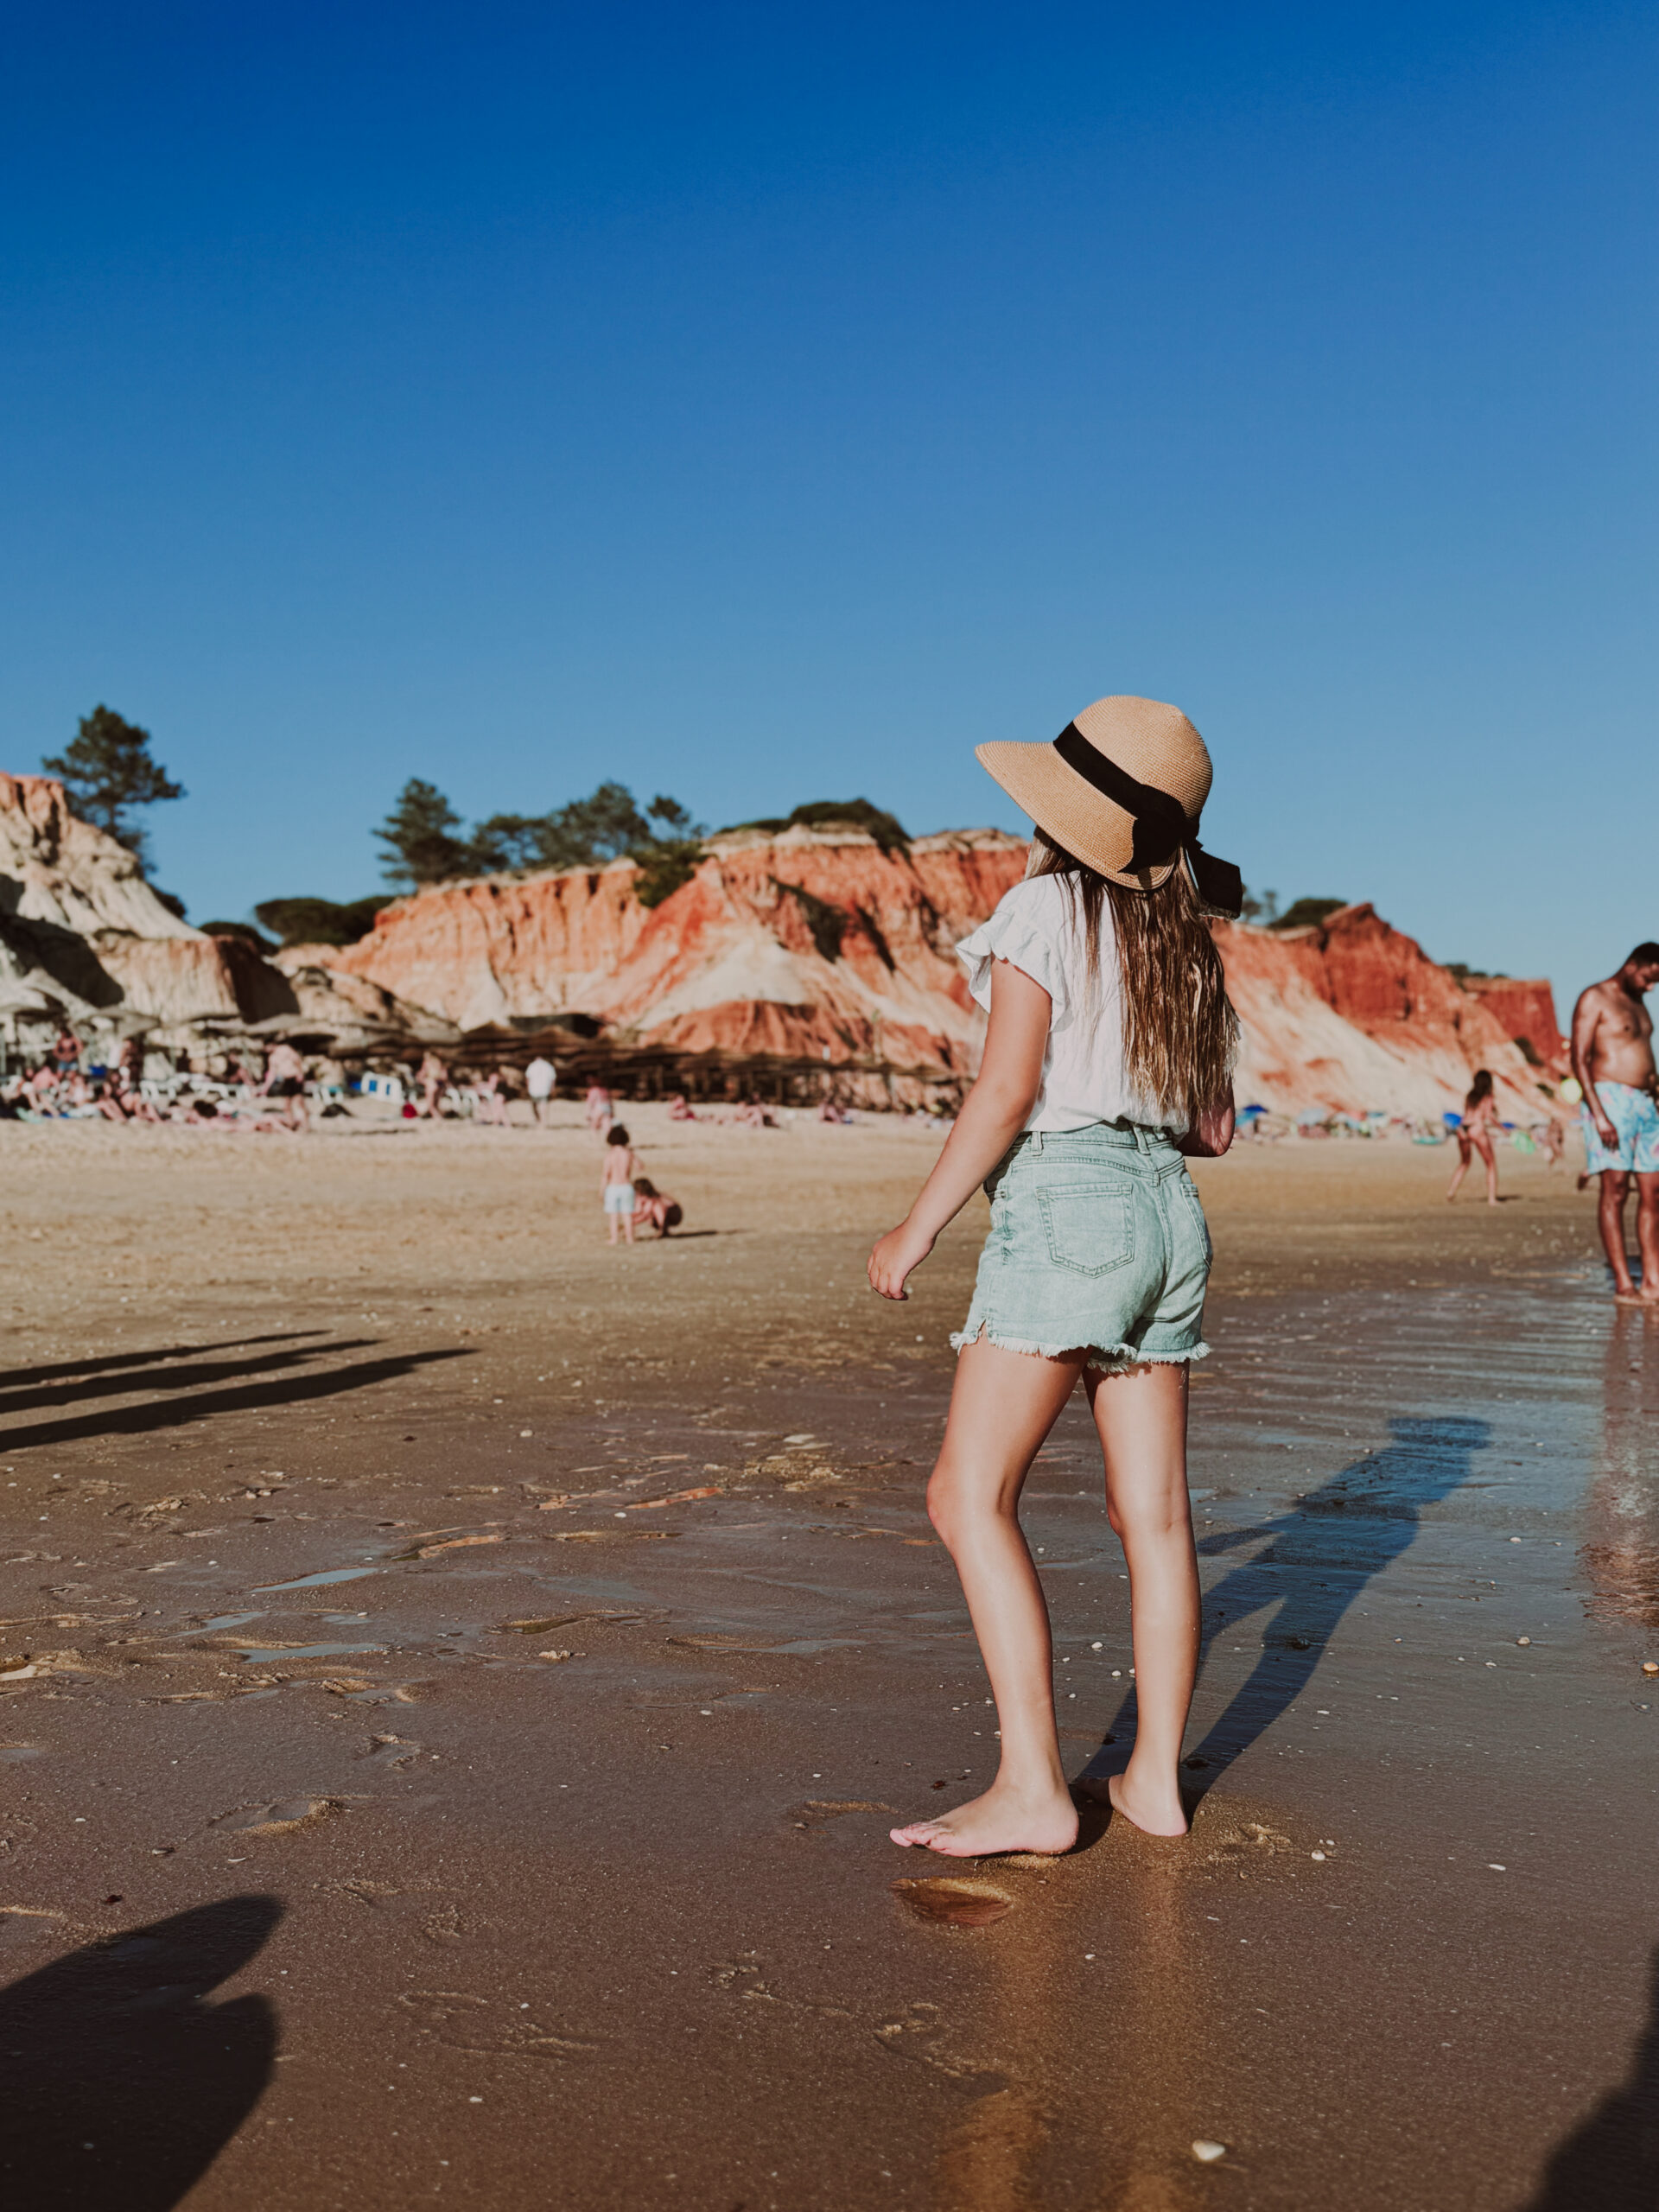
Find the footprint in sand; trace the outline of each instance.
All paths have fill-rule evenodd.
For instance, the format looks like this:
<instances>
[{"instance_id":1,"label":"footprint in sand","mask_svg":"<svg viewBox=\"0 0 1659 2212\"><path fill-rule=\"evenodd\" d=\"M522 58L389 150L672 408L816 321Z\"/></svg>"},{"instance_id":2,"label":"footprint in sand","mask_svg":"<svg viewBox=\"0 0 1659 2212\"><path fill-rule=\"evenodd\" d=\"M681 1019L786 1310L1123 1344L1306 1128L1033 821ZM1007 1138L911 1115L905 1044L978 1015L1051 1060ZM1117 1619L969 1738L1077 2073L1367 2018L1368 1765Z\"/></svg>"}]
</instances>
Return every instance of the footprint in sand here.
<instances>
[{"instance_id":1,"label":"footprint in sand","mask_svg":"<svg viewBox=\"0 0 1659 2212\"><path fill-rule=\"evenodd\" d=\"M315 1825L342 1808L338 1799L323 1796L307 1796L279 1801L238 1809L210 1823L207 1834L222 1836L259 1837L289 1834Z\"/></svg>"},{"instance_id":2,"label":"footprint in sand","mask_svg":"<svg viewBox=\"0 0 1659 2212\"><path fill-rule=\"evenodd\" d=\"M830 1822L846 1815L861 1814L892 1815L894 1808L880 1801L807 1801L790 1809L786 1816L794 1830L809 1833L820 1833Z\"/></svg>"},{"instance_id":3,"label":"footprint in sand","mask_svg":"<svg viewBox=\"0 0 1659 2212\"><path fill-rule=\"evenodd\" d=\"M889 1885L894 1896L913 1916L930 1924L977 1929L995 1923L1013 1910L1014 1900L1007 1891L982 1878L966 1877L938 1877L916 1879L898 1879Z\"/></svg>"},{"instance_id":4,"label":"footprint in sand","mask_svg":"<svg viewBox=\"0 0 1659 2212\"><path fill-rule=\"evenodd\" d=\"M371 1738L371 1749L359 1755L359 1764L366 1764L378 1768L402 1769L411 1764L422 1755L423 1748L421 1745L400 1738L393 1734L377 1734Z\"/></svg>"},{"instance_id":5,"label":"footprint in sand","mask_svg":"<svg viewBox=\"0 0 1659 2212\"><path fill-rule=\"evenodd\" d=\"M524 2008L502 2018L503 2001L468 1993L450 1992L414 1992L403 1994L397 2001L422 2021L421 2034L451 2050L483 2056L520 2056L559 2061L591 2056L600 2049L597 2040L557 2033L545 2024L524 2017Z\"/></svg>"}]
</instances>

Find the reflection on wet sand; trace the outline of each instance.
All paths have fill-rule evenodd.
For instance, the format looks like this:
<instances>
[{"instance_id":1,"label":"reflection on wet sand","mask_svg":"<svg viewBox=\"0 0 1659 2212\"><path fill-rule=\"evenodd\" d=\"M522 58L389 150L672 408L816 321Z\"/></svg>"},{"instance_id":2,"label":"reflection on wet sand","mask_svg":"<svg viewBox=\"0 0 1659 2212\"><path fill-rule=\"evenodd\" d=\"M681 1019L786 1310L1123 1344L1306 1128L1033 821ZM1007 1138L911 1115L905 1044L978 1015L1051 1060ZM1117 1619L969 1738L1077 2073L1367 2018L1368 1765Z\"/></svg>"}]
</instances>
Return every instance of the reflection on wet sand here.
<instances>
[{"instance_id":1,"label":"reflection on wet sand","mask_svg":"<svg viewBox=\"0 0 1659 2212\"><path fill-rule=\"evenodd\" d=\"M1482 1419L1395 1417L1388 1424L1393 1444L1351 1463L1274 1520L1255 1527L1218 1532L1198 1541L1199 1554L1211 1556L1267 1537L1267 1546L1209 1591L1204 1605L1203 1662L1219 1632L1262 1611L1274 1610L1255 1669L1184 1764L1196 1773L1208 1768L1211 1782L1271 1727L1307 1687L1344 1616L1373 1578L1385 1571L1415 1540L1423 1509L1440 1502L1470 1479L1474 1455L1490 1442L1490 1426ZM1106 1741L1116 1747L1091 1759L1082 1778L1094 1783L1126 1765L1134 1733L1135 1694L1131 1688L1108 1729Z\"/></svg>"},{"instance_id":2,"label":"reflection on wet sand","mask_svg":"<svg viewBox=\"0 0 1659 2212\"><path fill-rule=\"evenodd\" d=\"M1652 1440L1659 1432L1659 1335L1640 1311L1616 1308L1604 1358L1600 1464L1586 1501L1580 1559L1591 1586L1586 1609L1592 1618L1629 1620L1647 1627L1659 1627L1659 1488Z\"/></svg>"},{"instance_id":3,"label":"reflection on wet sand","mask_svg":"<svg viewBox=\"0 0 1659 2212\"><path fill-rule=\"evenodd\" d=\"M982 1941L986 1973L975 2056L996 2085L976 2097L945 2136L936 2161L933 2198L939 2212L1023 2212L1058 2201L1097 2206L1100 2212L1185 2212L1192 2140L1211 2119L1194 2109L1207 2033L1185 1878L1202 1860L1204 1842L1174 1846L1140 1836L1117 1821L1102 1840L1060 1862L1007 1861L1017 1910Z\"/></svg>"}]
</instances>

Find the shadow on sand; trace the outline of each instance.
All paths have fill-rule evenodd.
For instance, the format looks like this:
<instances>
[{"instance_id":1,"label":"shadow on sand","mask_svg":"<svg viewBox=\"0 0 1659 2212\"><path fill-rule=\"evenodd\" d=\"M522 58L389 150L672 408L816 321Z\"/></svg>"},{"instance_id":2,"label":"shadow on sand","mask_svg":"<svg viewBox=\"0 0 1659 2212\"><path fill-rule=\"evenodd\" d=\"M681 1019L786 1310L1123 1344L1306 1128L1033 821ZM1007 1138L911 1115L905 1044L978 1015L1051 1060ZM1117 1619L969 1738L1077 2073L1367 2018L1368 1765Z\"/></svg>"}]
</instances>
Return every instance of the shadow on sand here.
<instances>
[{"instance_id":1,"label":"shadow on sand","mask_svg":"<svg viewBox=\"0 0 1659 2212\"><path fill-rule=\"evenodd\" d=\"M1650 2212L1659 2202L1659 1949L1651 1960L1648 2020L1633 2053L1626 2081L1606 2095L1589 2117L1562 2142L1549 2159L1538 2189L1528 2200L1524 2212Z\"/></svg>"},{"instance_id":2,"label":"shadow on sand","mask_svg":"<svg viewBox=\"0 0 1659 2212\"><path fill-rule=\"evenodd\" d=\"M1262 1737L1307 1688L1349 1605L1416 1539L1422 1510L1442 1500L1471 1478L1473 1455L1490 1441L1489 1424L1475 1419L1395 1417L1389 1421L1390 1446L1350 1464L1268 1523L1206 1536L1197 1545L1201 1556L1215 1556L1266 1538L1264 1548L1223 1578L1205 1597L1200 1676L1211 1644L1255 1613L1271 1611L1260 1657L1248 1678L1185 1760L1192 1794L1201 1795L1241 1753ZM1092 1758L1080 1781L1097 1782L1126 1764L1136 1715L1132 1689L1108 1731L1116 1742Z\"/></svg>"},{"instance_id":3,"label":"shadow on sand","mask_svg":"<svg viewBox=\"0 0 1659 2212\"><path fill-rule=\"evenodd\" d=\"M0 2139L0 2198L23 2212L165 2212L180 2202L238 2129L269 2083L275 2052L276 2018L264 1997L249 1994L215 2006L206 1995L257 1955L283 1914L281 1905L267 1895L230 1897L73 1952L0 1992L0 2043L7 2085L5 2126Z\"/></svg>"},{"instance_id":4,"label":"shadow on sand","mask_svg":"<svg viewBox=\"0 0 1659 2212\"><path fill-rule=\"evenodd\" d=\"M374 1339L327 1340L296 1344L280 1336L196 1347L176 1347L53 1368L22 1370L0 1376L0 1425L11 1414L47 1406L77 1406L89 1398L158 1393L145 1405L112 1407L0 1427L0 1448L9 1451L117 1434L143 1434L213 1415L289 1405L401 1379L430 1363L473 1355L467 1347L446 1347L296 1371L302 1363L368 1348ZM192 1354L239 1351L242 1358L192 1360ZM287 1342L291 1348L254 1354L253 1346Z\"/></svg>"},{"instance_id":5,"label":"shadow on sand","mask_svg":"<svg viewBox=\"0 0 1659 2212\"><path fill-rule=\"evenodd\" d=\"M0 1392L15 1390L28 1386L99 1375L207 1354L226 1352L270 1344L290 1344L326 1333L319 1331L289 1331L207 1344L172 1345L102 1356L82 1360L0 1371Z\"/></svg>"}]
</instances>

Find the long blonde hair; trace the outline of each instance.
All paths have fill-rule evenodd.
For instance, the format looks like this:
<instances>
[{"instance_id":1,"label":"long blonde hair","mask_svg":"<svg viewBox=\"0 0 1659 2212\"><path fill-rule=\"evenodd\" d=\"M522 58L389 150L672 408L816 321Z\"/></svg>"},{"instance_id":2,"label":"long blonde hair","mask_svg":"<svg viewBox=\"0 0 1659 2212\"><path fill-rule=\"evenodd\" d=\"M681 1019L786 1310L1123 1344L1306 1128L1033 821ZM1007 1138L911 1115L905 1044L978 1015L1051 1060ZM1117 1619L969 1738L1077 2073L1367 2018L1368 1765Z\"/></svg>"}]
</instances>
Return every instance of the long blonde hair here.
<instances>
[{"instance_id":1,"label":"long blonde hair","mask_svg":"<svg viewBox=\"0 0 1659 2212\"><path fill-rule=\"evenodd\" d=\"M1058 876L1065 884L1079 923L1090 988L1098 992L1102 912L1110 901L1120 970L1125 1067L1132 1089L1171 1116L1184 1116L1189 1124L1229 1092L1239 1039L1238 1020L1226 994L1222 962L1184 861L1158 889L1145 893L1117 882L1082 863L1039 828L1029 874Z\"/></svg>"}]
</instances>

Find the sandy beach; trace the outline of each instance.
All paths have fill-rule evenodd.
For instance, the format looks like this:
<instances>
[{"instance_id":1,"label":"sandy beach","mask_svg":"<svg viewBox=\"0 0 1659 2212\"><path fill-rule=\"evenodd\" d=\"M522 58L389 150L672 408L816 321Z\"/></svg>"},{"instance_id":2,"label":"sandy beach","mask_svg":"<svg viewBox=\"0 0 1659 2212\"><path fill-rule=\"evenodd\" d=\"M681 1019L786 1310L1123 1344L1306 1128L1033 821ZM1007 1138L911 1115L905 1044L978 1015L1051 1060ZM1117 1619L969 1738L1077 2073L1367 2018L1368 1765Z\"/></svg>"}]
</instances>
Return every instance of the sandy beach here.
<instances>
[{"instance_id":1,"label":"sandy beach","mask_svg":"<svg viewBox=\"0 0 1659 2212\"><path fill-rule=\"evenodd\" d=\"M1448 1150L1354 1141L1247 1147L1197 1169L1217 1246L1206 1362L1195 1371L1192 1469L1209 1642L1188 1743L1193 1834L1158 1845L1107 1821L1103 1787L1133 1729L1126 1586L1079 1402L1033 1470L1025 1517L1052 1599L1065 1747L1099 1804L1067 1859L925 1865L888 1843L888 1825L971 1796L993 1770L995 1728L952 1572L921 1508L984 1214L964 1215L899 1307L870 1296L863 1255L906 1206L939 1139L898 1119L750 1133L625 1109L651 1176L685 1206L684 1236L606 1249L595 1141L565 1105L547 1131L332 1121L304 1141L86 1124L0 1128L4 1219L0 1932L12 2111L0 2164L17 2203L87 2212L353 2208L938 2208L938 2212L1189 2212L1206 2206L1617 2212L1655 2201L1659 2035L1649 1878L1659 1651L1659 1535L1651 1494L1659 1323L1611 1306L1590 1198L1535 1159L1500 1153L1506 1204L1443 1203Z\"/></svg>"}]
</instances>

